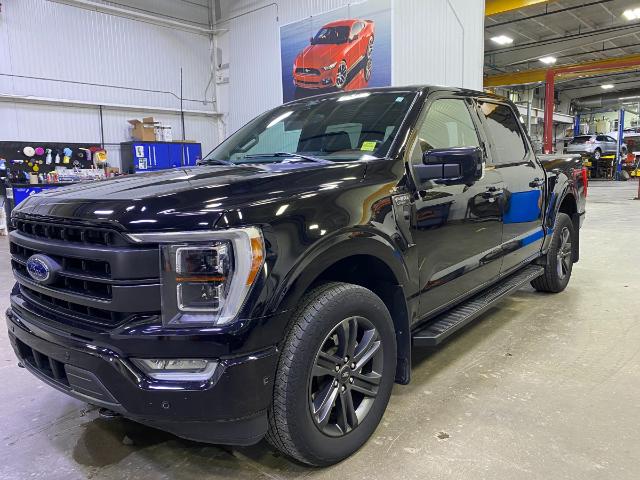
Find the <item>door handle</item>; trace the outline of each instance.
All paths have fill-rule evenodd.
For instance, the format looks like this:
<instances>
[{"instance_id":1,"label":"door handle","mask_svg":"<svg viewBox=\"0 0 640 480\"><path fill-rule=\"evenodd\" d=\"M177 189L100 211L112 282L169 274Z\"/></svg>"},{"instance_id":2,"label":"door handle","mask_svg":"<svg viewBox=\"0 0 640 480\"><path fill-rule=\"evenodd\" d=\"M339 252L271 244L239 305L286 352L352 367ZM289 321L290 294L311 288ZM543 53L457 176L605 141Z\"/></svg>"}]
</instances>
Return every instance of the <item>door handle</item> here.
<instances>
[{"instance_id":1,"label":"door handle","mask_svg":"<svg viewBox=\"0 0 640 480\"><path fill-rule=\"evenodd\" d=\"M532 188L541 187L543 186L545 182L544 179L538 178L536 178L528 184Z\"/></svg>"}]
</instances>

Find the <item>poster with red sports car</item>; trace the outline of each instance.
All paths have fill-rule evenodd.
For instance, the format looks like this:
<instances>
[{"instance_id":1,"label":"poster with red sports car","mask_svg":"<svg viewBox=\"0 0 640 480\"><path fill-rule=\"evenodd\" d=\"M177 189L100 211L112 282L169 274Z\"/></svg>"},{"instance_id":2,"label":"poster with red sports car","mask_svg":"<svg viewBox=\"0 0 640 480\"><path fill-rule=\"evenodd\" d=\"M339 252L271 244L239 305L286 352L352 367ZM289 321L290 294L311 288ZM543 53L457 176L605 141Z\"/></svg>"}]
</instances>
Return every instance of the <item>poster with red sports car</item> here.
<instances>
[{"instance_id":1,"label":"poster with red sports car","mask_svg":"<svg viewBox=\"0 0 640 480\"><path fill-rule=\"evenodd\" d=\"M358 4L354 4L298 21L281 27L280 33L283 97L284 102L319 94L344 90L347 91L370 87L391 85L391 0L369 0Z\"/></svg>"}]
</instances>

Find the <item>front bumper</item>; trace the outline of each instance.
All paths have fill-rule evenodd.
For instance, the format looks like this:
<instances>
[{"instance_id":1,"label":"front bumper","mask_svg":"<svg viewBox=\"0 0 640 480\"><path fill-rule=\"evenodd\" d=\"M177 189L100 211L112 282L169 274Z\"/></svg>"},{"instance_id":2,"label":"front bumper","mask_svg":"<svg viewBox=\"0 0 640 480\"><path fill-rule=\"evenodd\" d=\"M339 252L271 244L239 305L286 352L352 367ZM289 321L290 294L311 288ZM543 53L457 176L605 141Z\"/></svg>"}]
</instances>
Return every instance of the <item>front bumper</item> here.
<instances>
[{"instance_id":1,"label":"front bumper","mask_svg":"<svg viewBox=\"0 0 640 480\"><path fill-rule=\"evenodd\" d=\"M272 384L277 362L277 351L275 347L241 357L221 358L213 377L207 381L190 383L159 381L147 377L128 360L125 353L105 345L43 325L27 313L9 309L6 314L10 341L19 360L30 372L49 385L71 396L95 405L108 408L138 422L168 431L184 438L212 443L248 445L258 442L265 435L267 427L266 412L272 397ZM190 340L201 348L204 338L194 338ZM158 349L162 352L163 342L158 341ZM181 345L188 349L188 342Z\"/></svg>"},{"instance_id":2,"label":"front bumper","mask_svg":"<svg viewBox=\"0 0 640 480\"><path fill-rule=\"evenodd\" d=\"M309 89L318 88L326 88L335 85L335 74L336 68L327 71L319 69L320 73L319 75L307 74L293 73L293 81L296 86Z\"/></svg>"}]
</instances>

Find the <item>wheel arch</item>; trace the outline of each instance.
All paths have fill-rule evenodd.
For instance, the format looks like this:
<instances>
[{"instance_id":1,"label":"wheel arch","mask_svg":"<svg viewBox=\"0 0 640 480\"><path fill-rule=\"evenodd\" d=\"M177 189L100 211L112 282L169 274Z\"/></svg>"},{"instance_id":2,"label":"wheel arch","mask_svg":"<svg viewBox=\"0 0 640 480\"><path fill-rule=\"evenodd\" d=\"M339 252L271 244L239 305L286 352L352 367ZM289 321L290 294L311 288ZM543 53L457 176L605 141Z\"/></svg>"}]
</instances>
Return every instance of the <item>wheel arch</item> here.
<instances>
[{"instance_id":1,"label":"wheel arch","mask_svg":"<svg viewBox=\"0 0 640 480\"><path fill-rule=\"evenodd\" d=\"M382 299L391 314L396 334L397 354L396 383L407 384L410 379L411 353L411 341L409 311L404 288L408 279L408 272L400 254L396 253L391 243L380 237L372 237L364 238L352 237L348 240L336 243L322 250L306 256L303 262L294 267L283 284L282 291L278 297L282 299L277 307L279 311L293 311L305 293L319 284L334 281L349 283L359 285L372 291Z\"/></svg>"}]
</instances>

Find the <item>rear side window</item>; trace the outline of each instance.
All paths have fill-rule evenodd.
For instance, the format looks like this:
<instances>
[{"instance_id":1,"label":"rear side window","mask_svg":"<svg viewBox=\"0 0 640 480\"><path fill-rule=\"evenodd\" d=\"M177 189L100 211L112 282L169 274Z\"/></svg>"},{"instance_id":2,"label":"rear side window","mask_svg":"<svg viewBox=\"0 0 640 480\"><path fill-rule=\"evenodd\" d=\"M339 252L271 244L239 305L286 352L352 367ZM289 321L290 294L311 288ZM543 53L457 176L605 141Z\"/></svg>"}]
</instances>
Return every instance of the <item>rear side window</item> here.
<instances>
[{"instance_id":1,"label":"rear side window","mask_svg":"<svg viewBox=\"0 0 640 480\"><path fill-rule=\"evenodd\" d=\"M571 142L571 144L584 144L591 140L591 136L576 136Z\"/></svg>"},{"instance_id":2,"label":"rear side window","mask_svg":"<svg viewBox=\"0 0 640 480\"><path fill-rule=\"evenodd\" d=\"M479 101L478 105L485 119L485 123L488 134L492 142L494 159L492 163L501 164L517 163L522 161L526 155L527 149L523 135L520 127L520 123L513 111L509 106L502 104Z\"/></svg>"}]
</instances>

